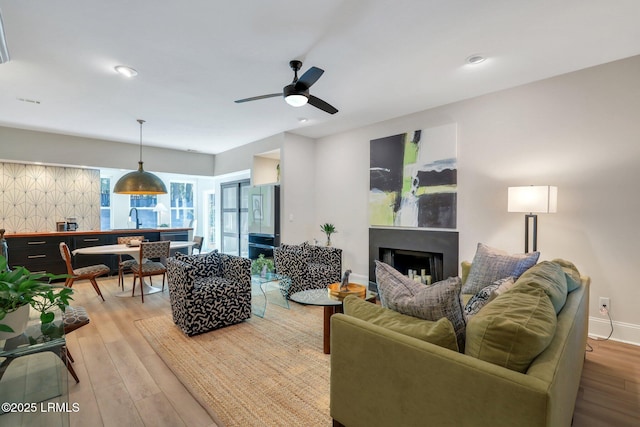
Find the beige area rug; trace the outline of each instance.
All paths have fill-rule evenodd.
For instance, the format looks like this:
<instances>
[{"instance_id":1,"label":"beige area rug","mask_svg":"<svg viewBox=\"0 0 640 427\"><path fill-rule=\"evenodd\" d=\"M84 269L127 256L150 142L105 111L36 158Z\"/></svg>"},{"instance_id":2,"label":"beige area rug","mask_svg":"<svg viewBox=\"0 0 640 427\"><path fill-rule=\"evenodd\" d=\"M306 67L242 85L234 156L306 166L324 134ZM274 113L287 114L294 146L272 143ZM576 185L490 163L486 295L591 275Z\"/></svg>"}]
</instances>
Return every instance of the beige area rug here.
<instances>
[{"instance_id":1,"label":"beige area rug","mask_svg":"<svg viewBox=\"0 0 640 427\"><path fill-rule=\"evenodd\" d=\"M134 323L158 354L207 411L226 426L331 426L329 411L329 392L330 356L323 353L322 344L323 307L303 306L292 303L289 310L271 304L267 306L265 318L254 317L242 323L192 337L185 336L168 315L139 320Z\"/></svg>"}]
</instances>

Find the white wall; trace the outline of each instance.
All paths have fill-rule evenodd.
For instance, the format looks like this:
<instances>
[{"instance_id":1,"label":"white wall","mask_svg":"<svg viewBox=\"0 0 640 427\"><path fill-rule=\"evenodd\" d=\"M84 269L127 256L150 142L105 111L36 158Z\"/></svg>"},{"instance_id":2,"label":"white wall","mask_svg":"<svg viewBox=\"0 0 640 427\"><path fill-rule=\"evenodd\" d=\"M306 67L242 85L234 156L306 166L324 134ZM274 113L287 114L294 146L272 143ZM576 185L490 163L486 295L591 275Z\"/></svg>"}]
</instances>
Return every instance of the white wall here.
<instances>
[{"instance_id":1,"label":"white wall","mask_svg":"<svg viewBox=\"0 0 640 427\"><path fill-rule=\"evenodd\" d=\"M281 149L285 139L285 134L281 133L264 139L232 149L216 155L214 165L215 175L223 175L243 170L250 170L253 166L254 155L271 151Z\"/></svg>"},{"instance_id":2,"label":"white wall","mask_svg":"<svg viewBox=\"0 0 640 427\"><path fill-rule=\"evenodd\" d=\"M231 174L250 169L254 166L253 161L255 155L279 149L280 153L281 189L281 242L288 243L300 243L310 239L315 218L314 212L315 168L315 141L308 138L287 133L281 133L216 155L215 168L217 176Z\"/></svg>"},{"instance_id":3,"label":"white wall","mask_svg":"<svg viewBox=\"0 0 640 427\"><path fill-rule=\"evenodd\" d=\"M368 274L368 225L369 141L375 138L452 123L458 124L458 230L460 234L460 260L472 260L478 241L512 252L522 252L524 248L524 214L506 213L507 187L517 185L558 185L558 213L539 215L538 247L542 259L564 258L574 262L582 273L591 276L590 332L599 335L609 335L609 321L598 314L597 305L599 296L611 297L611 314L615 324L614 338L640 344L640 287L635 279L640 231L638 226L640 163L640 56L612 63L433 109L318 140L316 150L315 223L333 222L340 232L331 238L335 245L344 249L344 268L350 268L357 274Z\"/></svg>"},{"instance_id":4,"label":"white wall","mask_svg":"<svg viewBox=\"0 0 640 427\"><path fill-rule=\"evenodd\" d=\"M314 227L319 229L319 223L315 226L315 194L322 181L315 182L315 144L314 140L300 136L289 134L285 134L284 144L281 153L281 243L298 244L311 238Z\"/></svg>"}]
</instances>

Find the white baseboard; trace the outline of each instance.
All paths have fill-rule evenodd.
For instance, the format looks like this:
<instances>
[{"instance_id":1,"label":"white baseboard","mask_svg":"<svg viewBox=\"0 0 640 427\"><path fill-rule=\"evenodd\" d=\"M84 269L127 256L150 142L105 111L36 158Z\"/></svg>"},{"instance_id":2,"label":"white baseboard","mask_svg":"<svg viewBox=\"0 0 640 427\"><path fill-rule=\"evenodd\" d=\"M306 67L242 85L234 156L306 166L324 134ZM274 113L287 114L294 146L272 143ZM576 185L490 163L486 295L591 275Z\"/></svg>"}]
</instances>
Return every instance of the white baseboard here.
<instances>
[{"instance_id":1,"label":"white baseboard","mask_svg":"<svg viewBox=\"0 0 640 427\"><path fill-rule=\"evenodd\" d=\"M626 323L613 321L613 332L611 335L611 340L618 341L640 346L640 325ZM591 316L589 319L589 337L607 338L611 332L611 323L608 317L595 317Z\"/></svg>"}]
</instances>

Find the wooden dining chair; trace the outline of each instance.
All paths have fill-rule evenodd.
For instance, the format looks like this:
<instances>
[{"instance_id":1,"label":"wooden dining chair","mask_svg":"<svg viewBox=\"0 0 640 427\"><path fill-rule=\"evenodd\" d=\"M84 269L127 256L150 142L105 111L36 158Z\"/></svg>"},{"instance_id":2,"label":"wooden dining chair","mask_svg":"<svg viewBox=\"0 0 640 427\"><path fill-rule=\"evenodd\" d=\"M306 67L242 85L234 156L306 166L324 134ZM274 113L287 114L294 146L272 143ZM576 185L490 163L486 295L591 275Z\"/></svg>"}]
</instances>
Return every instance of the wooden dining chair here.
<instances>
[{"instance_id":1,"label":"wooden dining chair","mask_svg":"<svg viewBox=\"0 0 640 427\"><path fill-rule=\"evenodd\" d=\"M66 243L60 242L59 247L61 255L66 264L67 270L67 274L71 276L66 279L65 286L72 287L75 280L88 279L97 293L102 299L104 302L104 298L97 282L96 278L102 275L110 273L110 268L104 264L100 264L74 269L72 263L71 253Z\"/></svg>"},{"instance_id":2,"label":"wooden dining chair","mask_svg":"<svg viewBox=\"0 0 640 427\"><path fill-rule=\"evenodd\" d=\"M90 323L90 319L84 307L78 306L66 306L65 310L62 315L64 331L64 334L67 335L77 329ZM70 374L71 374L77 383L80 381L72 365L74 360L69 351L67 346L65 344L64 351L64 361Z\"/></svg>"},{"instance_id":3,"label":"wooden dining chair","mask_svg":"<svg viewBox=\"0 0 640 427\"><path fill-rule=\"evenodd\" d=\"M192 251L198 250L198 254L202 253L201 252L203 242L204 238L201 236L195 236L194 235L193 240L195 243L192 247Z\"/></svg>"},{"instance_id":4,"label":"wooden dining chair","mask_svg":"<svg viewBox=\"0 0 640 427\"><path fill-rule=\"evenodd\" d=\"M159 241L155 242L143 242L140 246L140 263L136 264L131 267L134 276L132 292L133 297L135 293L136 280L140 278L140 288L142 301L144 304L144 277L149 277L150 283L152 284L151 276L162 274L163 278L162 290L164 291L166 273L167 271L166 267L163 263L155 261L145 261L154 258L167 259L170 255L170 247L171 241Z\"/></svg>"},{"instance_id":5,"label":"wooden dining chair","mask_svg":"<svg viewBox=\"0 0 640 427\"><path fill-rule=\"evenodd\" d=\"M137 263L135 259L125 254L124 256L129 258L124 260L122 254L118 254L118 284L124 291L124 273L131 270L131 266ZM121 236L117 237L117 244L129 244L133 240L137 240L141 242L144 240L144 236Z\"/></svg>"}]
</instances>

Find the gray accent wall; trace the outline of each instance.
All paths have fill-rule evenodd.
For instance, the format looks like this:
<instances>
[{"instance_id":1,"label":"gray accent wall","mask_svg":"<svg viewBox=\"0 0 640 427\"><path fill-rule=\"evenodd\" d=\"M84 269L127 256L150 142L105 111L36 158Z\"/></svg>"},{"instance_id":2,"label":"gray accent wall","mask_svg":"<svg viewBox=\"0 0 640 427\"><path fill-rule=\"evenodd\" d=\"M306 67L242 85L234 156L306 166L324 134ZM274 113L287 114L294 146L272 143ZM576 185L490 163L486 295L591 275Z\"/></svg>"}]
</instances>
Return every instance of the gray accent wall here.
<instances>
[{"instance_id":1,"label":"gray accent wall","mask_svg":"<svg viewBox=\"0 0 640 427\"><path fill-rule=\"evenodd\" d=\"M116 168L129 170L137 170L140 156L140 148L138 143L125 143L44 132L4 127L0 126L0 161L4 160L20 162L38 162L66 166L83 166L95 168ZM151 172L162 172L193 175L214 176L214 155L167 149L151 146L143 140L143 152L144 170ZM137 129L132 136L137 138Z\"/></svg>"}]
</instances>

